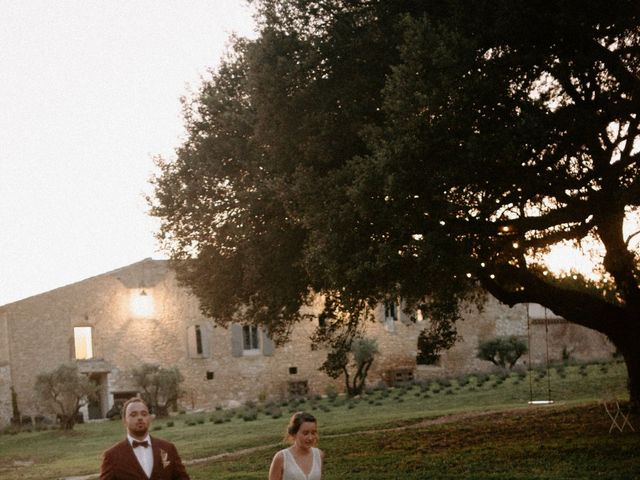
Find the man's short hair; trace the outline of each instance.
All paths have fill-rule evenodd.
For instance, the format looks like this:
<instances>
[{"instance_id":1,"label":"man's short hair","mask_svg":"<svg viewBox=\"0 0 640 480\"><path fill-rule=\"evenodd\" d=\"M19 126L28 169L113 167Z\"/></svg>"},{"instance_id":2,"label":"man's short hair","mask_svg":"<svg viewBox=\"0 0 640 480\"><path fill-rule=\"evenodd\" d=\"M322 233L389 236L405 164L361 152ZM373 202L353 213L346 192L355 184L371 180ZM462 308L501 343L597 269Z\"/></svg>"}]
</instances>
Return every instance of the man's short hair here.
<instances>
[{"instance_id":1,"label":"man's short hair","mask_svg":"<svg viewBox=\"0 0 640 480\"><path fill-rule=\"evenodd\" d=\"M130 398L126 401L125 402L122 407L122 413L121 413L123 420L126 416L126 414L128 406L133 403L142 403L149 411L149 407L147 404L142 398L138 397L134 397Z\"/></svg>"}]
</instances>

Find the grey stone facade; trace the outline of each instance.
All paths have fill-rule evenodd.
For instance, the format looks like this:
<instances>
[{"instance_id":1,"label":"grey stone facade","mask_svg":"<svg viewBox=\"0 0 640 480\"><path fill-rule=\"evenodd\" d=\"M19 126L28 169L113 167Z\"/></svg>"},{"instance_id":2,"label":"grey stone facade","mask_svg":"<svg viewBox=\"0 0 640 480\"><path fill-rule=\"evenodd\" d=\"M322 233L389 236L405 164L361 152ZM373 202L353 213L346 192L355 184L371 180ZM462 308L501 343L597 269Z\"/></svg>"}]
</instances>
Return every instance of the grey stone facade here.
<instances>
[{"instance_id":1,"label":"grey stone facade","mask_svg":"<svg viewBox=\"0 0 640 480\"><path fill-rule=\"evenodd\" d=\"M251 332L241 325L234 325L227 329L218 327L200 312L197 299L178 284L166 261L148 259L132 265L0 307L0 425L8 423L12 415L10 387L16 390L19 409L23 415L46 414L37 403L33 387L37 374L52 370L62 363L74 362L100 386L100 399L83 410L87 418L102 418L115 402L137 392L129 373L143 362L177 367L185 377L181 407L190 410L238 405L248 400L287 397L293 389L306 388L310 394L323 394L330 385L342 391L342 379L334 381L318 370L326 355L326 351L310 349L309 335L317 327L317 319L297 325L289 343L277 349L262 331ZM384 306L377 309L376 320L368 325L367 335L377 339L380 352L367 379L372 385L388 378L389 371L406 368L417 378L451 375L489 369L491 365L475 358L479 341L501 335L518 335L530 341L532 363L546 362L546 345L550 346L550 358L556 360L568 352L576 359L608 358L613 348L601 335L532 309L522 306L507 308L490 297L482 311L469 307L459 325L461 340L433 366L416 366L417 337L425 325L424 321L410 321L399 308L395 319L385 319ZM86 339L92 352L86 353L75 337ZM133 307L141 301L149 310L136 312ZM321 305L319 299L310 312L318 312Z\"/></svg>"}]
</instances>

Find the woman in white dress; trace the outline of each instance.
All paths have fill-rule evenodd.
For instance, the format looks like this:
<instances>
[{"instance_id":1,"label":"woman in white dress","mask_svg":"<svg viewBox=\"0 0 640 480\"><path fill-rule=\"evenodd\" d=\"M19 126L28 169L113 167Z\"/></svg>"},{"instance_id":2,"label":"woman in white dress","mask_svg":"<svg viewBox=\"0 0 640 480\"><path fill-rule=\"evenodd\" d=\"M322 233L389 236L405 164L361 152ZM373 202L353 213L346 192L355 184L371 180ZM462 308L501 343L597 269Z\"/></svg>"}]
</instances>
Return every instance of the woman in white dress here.
<instances>
[{"instance_id":1,"label":"woman in white dress","mask_svg":"<svg viewBox=\"0 0 640 480\"><path fill-rule=\"evenodd\" d=\"M283 449L274 455L269 472L269 480L321 480L322 465L324 458L324 453L316 447L318 437L317 428L317 421L313 415L303 412L297 412L291 418L287 430L285 440L292 444L289 448Z\"/></svg>"}]
</instances>

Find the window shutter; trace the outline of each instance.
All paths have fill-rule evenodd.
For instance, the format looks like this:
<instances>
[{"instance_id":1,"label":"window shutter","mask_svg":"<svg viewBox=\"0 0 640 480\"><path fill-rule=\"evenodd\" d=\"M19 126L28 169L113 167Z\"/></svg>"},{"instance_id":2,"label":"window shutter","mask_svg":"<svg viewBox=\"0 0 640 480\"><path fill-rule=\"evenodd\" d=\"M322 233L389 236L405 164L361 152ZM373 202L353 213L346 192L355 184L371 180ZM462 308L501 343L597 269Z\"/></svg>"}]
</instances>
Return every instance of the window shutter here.
<instances>
[{"instance_id":1,"label":"window shutter","mask_svg":"<svg viewBox=\"0 0 640 480\"><path fill-rule=\"evenodd\" d=\"M206 322L201 325L202 345L202 357L207 358L211 357L211 347L212 331L212 327L210 323Z\"/></svg>"},{"instance_id":2,"label":"window shutter","mask_svg":"<svg viewBox=\"0 0 640 480\"><path fill-rule=\"evenodd\" d=\"M406 303L403 299L398 302L398 320L400 320L403 324L408 325L412 323L411 316L404 311L406 307Z\"/></svg>"},{"instance_id":3,"label":"window shutter","mask_svg":"<svg viewBox=\"0 0 640 480\"><path fill-rule=\"evenodd\" d=\"M262 352L264 356L273 356L275 348L275 345L273 341L268 335L265 331L261 331L262 335Z\"/></svg>"},{"instance_id":4,"label":"window shutter","mask_svg":"<svg viewBox=\"0 0 640 480\"><path fill-rule=\"evenodd\" d=\"M198 325L192 325L187 328L187 346L189 358L209 358L211 353L210 342L211 344L211 332L212 328L210 323L206 322ZM198 352L198 347L197 328L195 327L199 327L201 344L201 352Z\"/></svg>"},{"instance_id":5,"label":"window shutter","mask_svg":"<svg viewBox=\"0 0 640 480\"><path fill-rule=\"evenodd\" d=\"M237 357L241 357L243 353L243 336L242 325L235 323L233 323L231 327L231 350L232 356Z\"/></svg>"},{"instance_id":6,"label":"window shutter","mask_svg":"<svg viewBox=\"0 0 640 480\"><path fill-rule=\"evenodd\" d=\"M195 330L195 325L190 325L187 330L187 344L188 354L189 358L193 358L197 357L196 337Z\"/></svg>"}]
</instances>

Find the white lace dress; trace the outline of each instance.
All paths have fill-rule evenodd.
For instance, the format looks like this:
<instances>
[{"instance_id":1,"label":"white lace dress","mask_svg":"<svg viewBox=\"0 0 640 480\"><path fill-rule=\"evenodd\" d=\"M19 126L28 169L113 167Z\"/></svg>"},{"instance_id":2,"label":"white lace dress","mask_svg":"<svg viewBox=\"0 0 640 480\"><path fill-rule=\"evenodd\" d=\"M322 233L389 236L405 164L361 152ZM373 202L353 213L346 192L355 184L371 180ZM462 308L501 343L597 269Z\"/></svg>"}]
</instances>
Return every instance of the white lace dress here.
<instances>
[{"instance_id":1,"label":"white lace dress","mask_svg":"<svg viewBox=\"0 0 640 480\"><path fill-rule=\"evenodd\" d=\"M319 448L312 447L312 467L309 476L305 474L295 460L294 456L288 448L281 450L284 462L283 469L283 480L321 480L322 462Z\"/></svg>"}]
</instances>

